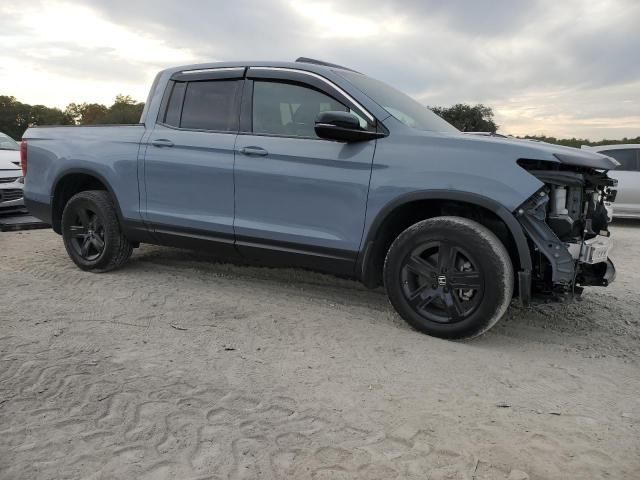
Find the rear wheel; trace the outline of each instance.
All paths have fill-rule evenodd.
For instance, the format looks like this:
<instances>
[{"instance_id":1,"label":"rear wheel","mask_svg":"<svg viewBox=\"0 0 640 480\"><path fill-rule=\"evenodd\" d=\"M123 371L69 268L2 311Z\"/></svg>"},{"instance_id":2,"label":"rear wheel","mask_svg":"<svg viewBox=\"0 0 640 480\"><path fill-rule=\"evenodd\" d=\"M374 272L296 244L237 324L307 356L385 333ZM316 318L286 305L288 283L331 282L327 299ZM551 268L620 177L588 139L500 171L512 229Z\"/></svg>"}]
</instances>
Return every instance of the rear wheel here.
<instances>
[{"instance_id":1,"label":"rear wheel","mask_svg":"<svg viewBox=\"0 0 640 480\"><path fill-rule=\"evenodd\" d=\"M132 252L132 245L122 233L113 202L108 192L99 190L92 190L78 193L71 198L65 206L62 217L62 234L65 247L69 256L80 269L98 272L105 272L119 267L129 258Z\"/></svg>"},{"instance_id":2,"label":"rear wheel","mask_svg":"<svg viewBox=\"0 0 640 480\"><path fill-rule=\"evenodd\" d=\"M474 221L459 217L437 217L422 221L410 227L398 236L388 251L384 269L385 287L391 302L401 316L413 327L427 334L444 338L470 338L481 334L493 326L504 314L510 302L513 292L513 269L509 255L503 244L489 229Z\"/></svg>"}]
</instances>

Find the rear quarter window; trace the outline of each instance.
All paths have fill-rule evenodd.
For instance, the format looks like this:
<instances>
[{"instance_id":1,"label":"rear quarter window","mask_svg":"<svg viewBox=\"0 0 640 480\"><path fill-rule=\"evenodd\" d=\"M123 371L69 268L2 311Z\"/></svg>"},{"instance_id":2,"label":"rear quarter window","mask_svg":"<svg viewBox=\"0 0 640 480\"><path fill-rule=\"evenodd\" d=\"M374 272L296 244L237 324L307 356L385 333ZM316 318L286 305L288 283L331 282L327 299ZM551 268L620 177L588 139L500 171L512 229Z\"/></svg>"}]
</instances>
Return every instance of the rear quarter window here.
<instances>
[{"instance_id":1,"label":"rear quarter window","mask_svg":"<svg viewBox=\"0 0 640 480\"><path fill-rule=\"evenodd\" d=\"M160 122L171 126L178 127L180 123L180 117L186 84L183 82L173 82L169 95L164 116Z\"/></svg>"}]
</instances>

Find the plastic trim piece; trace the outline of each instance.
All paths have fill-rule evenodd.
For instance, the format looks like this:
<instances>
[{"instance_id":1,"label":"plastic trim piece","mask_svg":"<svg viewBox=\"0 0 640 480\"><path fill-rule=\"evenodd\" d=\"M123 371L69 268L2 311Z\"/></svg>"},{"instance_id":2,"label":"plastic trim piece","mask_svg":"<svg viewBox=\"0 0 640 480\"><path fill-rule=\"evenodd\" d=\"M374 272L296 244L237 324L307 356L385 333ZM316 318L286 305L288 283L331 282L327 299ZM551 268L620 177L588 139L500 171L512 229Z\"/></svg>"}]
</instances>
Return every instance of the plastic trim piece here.
<instances>
[{"instance_id":1,"label":"plastic trim piece","mask_svg":"<svg viewBox=\"0 0 640 480\"><path fill-rule=\"evenodd\" d=\"M198 81L213 80L236 79L240 79L244 78L246 67L225 67L223 68L199 69L177 72L171 75L170 80L177 81Z\"/></svg>"}]
</instances>

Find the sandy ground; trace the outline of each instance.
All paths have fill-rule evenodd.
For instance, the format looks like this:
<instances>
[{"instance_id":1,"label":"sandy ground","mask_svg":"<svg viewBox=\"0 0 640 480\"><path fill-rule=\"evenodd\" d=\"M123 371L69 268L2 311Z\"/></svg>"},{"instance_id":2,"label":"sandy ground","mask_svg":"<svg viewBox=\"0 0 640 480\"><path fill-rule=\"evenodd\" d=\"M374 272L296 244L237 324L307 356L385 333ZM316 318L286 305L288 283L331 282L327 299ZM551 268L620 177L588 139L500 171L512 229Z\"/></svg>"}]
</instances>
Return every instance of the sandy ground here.
<instances>
[{"instance_id":1,"label":"sandy ground","mask_svg":"<svg viewBox=\"0 0 640 480\"><path fill-rule=\"evenodd\" d=\"M368 291L357 283L308 272L228 265L182 250L143 245L124 269L101 276L77 270L68 259L59 237L49 230L0 234L0 479L125 478L236 479L275 478L314 479L640 479L640 224L627 223L614 227L618 281L608 289L587 289L583 300L559 304L539 304L526 311L513 304L505 318L485 336L470 342L446 342L414 332L395 315L382 291Z\"/></svg>"}]
</instances>

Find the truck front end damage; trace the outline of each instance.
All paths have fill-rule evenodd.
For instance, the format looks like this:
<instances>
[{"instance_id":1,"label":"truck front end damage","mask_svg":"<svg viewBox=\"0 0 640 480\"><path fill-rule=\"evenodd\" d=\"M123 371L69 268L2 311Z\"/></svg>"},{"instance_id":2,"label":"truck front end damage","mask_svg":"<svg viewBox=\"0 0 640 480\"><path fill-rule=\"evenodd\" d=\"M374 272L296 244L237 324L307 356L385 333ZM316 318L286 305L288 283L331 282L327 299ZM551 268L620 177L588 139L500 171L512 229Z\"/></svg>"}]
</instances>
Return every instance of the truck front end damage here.
<instances>
[{"instance_id":1,"label":"truck front end damage","mask_svg":"<svg viewBox=\"0 0 640 480\"><path fill-rule=\"evenodd\" d=\"M518 164L545 184L517 209L515 213L529 240L533 266L531 282L533 292L551 294L581 293L584 286L606 286L615 279L615 268L608 256L612 246L609 225L611 218L606 203L615 201L617 181L608 177L605 171L587 166L579 166L536 160L520 160Z\"/></svg>"}]
</instances>

